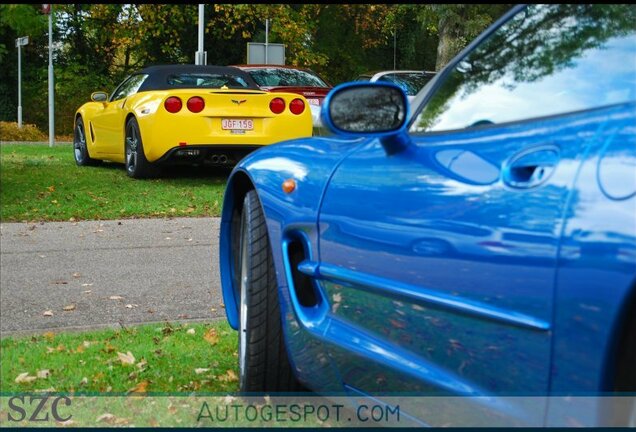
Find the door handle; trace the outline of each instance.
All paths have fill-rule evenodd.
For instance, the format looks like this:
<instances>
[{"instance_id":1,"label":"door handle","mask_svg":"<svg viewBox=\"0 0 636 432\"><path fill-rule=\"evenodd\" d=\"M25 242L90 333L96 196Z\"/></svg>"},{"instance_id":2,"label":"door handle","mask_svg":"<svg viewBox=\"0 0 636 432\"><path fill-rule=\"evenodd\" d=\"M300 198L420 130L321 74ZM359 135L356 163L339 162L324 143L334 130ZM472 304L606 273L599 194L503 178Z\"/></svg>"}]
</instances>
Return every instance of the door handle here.
<instances>
[{"instance_id":1,"label":"door handle","mask_svg":"<svg viewBox=\"0 0 636 432\"><path fill-rule=\"evenodd\" d=\"M517 154L510 159L508 163L504 164L503 173L503 181L508 185L515 188L534 188L546 182L551 176L556 168L560 159L560 155L558 147L554 146L542 146L529 149Z\"/></svg>"}]
</instances>

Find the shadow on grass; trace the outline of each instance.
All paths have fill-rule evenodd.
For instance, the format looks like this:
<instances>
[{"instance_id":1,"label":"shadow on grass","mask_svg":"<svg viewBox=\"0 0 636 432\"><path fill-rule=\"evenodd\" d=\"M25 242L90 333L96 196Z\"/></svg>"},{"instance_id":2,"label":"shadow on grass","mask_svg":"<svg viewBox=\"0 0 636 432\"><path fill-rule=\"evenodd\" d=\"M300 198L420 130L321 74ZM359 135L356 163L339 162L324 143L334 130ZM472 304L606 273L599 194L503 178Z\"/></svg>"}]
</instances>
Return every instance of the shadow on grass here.
<instances>
[{"instance_id":1,"label":"shadow on grass","mask_svg":"<svg viewBox=\"0 0 636 432\"><path fill-rule=\"evenodd\" d=\"M152 178L161 179L212 179L225 181L229 176L234 166L223 167L215 166L202 166L174 165L172 166L162 166L158 175ZM102 169L111 172L120 172L122 176L127 176L124 164L112 162L103 162L94 167L90 167L90 169Z\"/></svg>"}]
</instances>

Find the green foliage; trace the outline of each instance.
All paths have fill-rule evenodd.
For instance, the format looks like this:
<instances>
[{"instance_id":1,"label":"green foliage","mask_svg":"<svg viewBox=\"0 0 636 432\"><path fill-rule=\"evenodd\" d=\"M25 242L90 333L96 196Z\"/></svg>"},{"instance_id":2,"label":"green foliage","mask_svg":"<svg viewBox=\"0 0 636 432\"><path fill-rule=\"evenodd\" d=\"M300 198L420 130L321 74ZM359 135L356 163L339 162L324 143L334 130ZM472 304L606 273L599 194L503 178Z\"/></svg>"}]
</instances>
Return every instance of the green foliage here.
<instances>
[{"instance_id":1,"label":"green foliage","mask_svg":"<svg viewBox=\"0 0 636 432\"><path fill-rule=\"evenodd\" d=\"M0 4L0 34L4 35L10 33L15 36L13 39L24 36L28 36L32 39L42 35L46 30L47 22L46 17L39 12L39 5L19 4ZM0 40L0 62L4 62L4 56L15 47L14 41L9 41L3 36Z\"/></svg>"},{"instance_id":2,"label":"green foliage","mask_svg":"<svg viewBox=\"0 0 636 432\"><path fill-rule=\"evenodd\" d=\"M265 42L265 19L270 18L269 41L286 45L286 64L312 68L333 84L353 79L361 73L393 68L394 64L399 69L438 69L490 23L508 9L509 5L379 4L215 4L205 6L205 46L209 64L229 65L245 63L247 42ZM57 133L71 134L74 112L96 88L110 91L129 73L152 64L193 63L198 44L198 5L189 3L157 4L54 4L55 128ZM0 106L0 120L15 121L17 116L17 60L14 44L18 36L29 36L32 42L23 49L23 119L43 129L48 129L48 47L47 16L40 13L40 4L10 4L0 6Z\"/></svg>"},{"instance_id":3,"label":"green foliage","mask_svg":"<svg viewBox=\"0 0 636 432\"><path fill-rule=\"evenodd\" d=\"M85 103L90 101L91 92L100 91L105 91L110 94L118 83L107 75L101 74L83 65L73 63L68 66L59 70L56 74L55 88L56 100L56 132L72 133L74 122L75 113L78 108Z\"/></svg>"},{"instance_id":4,"label":"green foliage","mask_svg":"<svg viewBox=\"0 0 636 432\"><path fill-rule=\"evenodd\" d=\"M507 4L423 4L410 6L417 19L425 29L439 35L439 42L437 52L436 70L440 70L444 66L470 42L512 6Z\"/></svg>"}]
</instances>

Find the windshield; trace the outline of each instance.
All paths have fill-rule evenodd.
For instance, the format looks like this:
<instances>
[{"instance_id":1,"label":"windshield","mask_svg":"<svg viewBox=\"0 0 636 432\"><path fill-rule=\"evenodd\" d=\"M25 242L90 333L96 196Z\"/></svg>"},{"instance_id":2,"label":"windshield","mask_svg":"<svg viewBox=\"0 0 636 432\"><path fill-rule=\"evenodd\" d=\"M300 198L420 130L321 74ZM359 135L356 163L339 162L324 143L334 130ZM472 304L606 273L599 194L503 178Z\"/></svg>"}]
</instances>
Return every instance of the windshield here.
<instances>
[{"instance_id":1,"label":"windshield","mask_svg":"<svg viewBox=\"0 0 636 432\"><path fill-rule=\"evenodd\" d=\"M391 82L399 86L410 96L415 96L435 74L427 74L414 72L412 73L392 73L381 76L377 81Z\"/></svg>"},{"instance_id":2,"label":"windshield","mask_svg":"<svg viewBox=\"0 0 636 432\"><path fill-rule=\"evenodd\" d=\"M308 71L294 69L280 68L260 68L258 69L252 69L247 71L259 86L298 86L321 87L329 87L320 77Z\"/></svg>"}]
</instances>

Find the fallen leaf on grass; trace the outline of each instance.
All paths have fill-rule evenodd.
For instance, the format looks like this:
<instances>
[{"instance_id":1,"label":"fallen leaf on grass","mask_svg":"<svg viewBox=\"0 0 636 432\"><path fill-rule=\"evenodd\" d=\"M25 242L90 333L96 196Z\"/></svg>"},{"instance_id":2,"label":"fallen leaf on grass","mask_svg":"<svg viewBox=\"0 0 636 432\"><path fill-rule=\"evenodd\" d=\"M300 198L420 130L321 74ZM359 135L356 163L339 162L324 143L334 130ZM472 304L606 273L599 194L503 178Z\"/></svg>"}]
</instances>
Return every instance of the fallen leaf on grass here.
<instances>
[{"instance_id":1,"label":"fallen leaf on grass","mask_svg":"<svg viewBox=\"0 0 636 432\"><path fill-rule=\"evenodd\" d=\"M50 376L50 372L48 369L44 369L37 372L37 378L45 379L49 377Z\"/></svg>"},{"instance_id":2,"label":"fallen leaf on grass","mask_svg":"<svg viewBox=\"0 0 636 432\"><path fill-rule=\"evenodd\" d=\"M96 421L97 423L101 422L105 422L109 423L115 419L115 417L113 414L109 413L105 413L97 417Z\"/></svg>"},{"instance_id":3,"label":"fallen leaf on grass","mask_svg":"<svg viewBox=\"0 0 636 432\"><path fill-rule=\"evenodd\" d=\"M83 386L85 385L88 384L88 379L89 378L85 377L81 380L80 385Z\"/></svg>"},{"instance_id":4,"label":"fallen leaf on grass","mask_svg":"<svg viewBox=\"0 0 636 432\"><path fill-rule=\"evenodd\" d=\"M187 334L191 334L192 335L196 333L195 329L193 328L191 328L186 331Z\"/></svg>"},{"instance_id":5,"label":"fallen leaf on grass","mask_svg":"<svg viewBox=\"0 0 636 432\"><path fill-rule=\"evenodd\" d=\"M55 191L55 187L56 186L52 185L47 188L49 192L53 192Z\"/></svg>"},{"instance_id":6,"label":"fallen leaf on grass","mask_svg":"<svg viewBox=\"0 0 636 432\"><path fill-rule=\"evenodd\" d=\"M65 350L65 346L60 344L55 348L51 347L47 347L47 354L49 354L55 352L60 352Z\"/></svg>"},{"instance_id":7,"label":"fallen leaf on grass","mask_svg":"<svg viewBox=\"0 0 636 432\"><path fill-rule=\"evenodd\" d=\"M30 376L28 372L25 372L20 374L16 377L15 382L16 383L20 384L21 383L30 383L36 380L37 380L37 376Z\"/></svg>"},{"instance_id":8,"label":"fallen leaf on grass","mask_svg":"<svg viewBox=\"0 0 636 432\"><path fill-rule=\"evenodd\" d=\"M234 371L232 370L227 370L226 374L221 376L216 377L218 380L224 382L236 382L238 381L238 377Z\"/></svg>"},{"instance_id":9,"label":"fallen leaf on grass","mask_svg":"<svg viewBox=\"0 0 636 432\"><path fill-rule=\"evenodd\" d=\"M207 368L196 368L195 370L195 374L201 374L209 371L211 369Z\"/></svg>"},{"instance_id":10,"label":"fallen leaf on grass","mask_svg":"<svg viewBox=\"0 0 636 432\"><path fill-rule=\"evenodd\" d=\"M147 362L146 360L142 360L136 364L136 367L142 371L145 370L146 366L147 366Z\"/></svg>"},{"instance_id":11,"label":"fallen leaf on grass","mask_svg":"<svg viewBox=\"0 0 636 432\"><path fill-rule=\"evenodd\" d=\"M52 341L54 339L55 335L53 332L46 332L41 335L49 341Z\"/></svg>"},{"instance_id":12,"label":"fallen leaf on grass","mask_svg":"<svg viewBox=\"0 0 636 432\"><path fill-rule=\"evenodd\" d=\"M219 336L214 328L210 328L205 332L204 337L204 339L212 345L216 345L219 341Z\"/></svg>"},{"instance_id":13,"label":"fallen leaf on grass","mask_svg":"<svg viewBox=\"0 0 636 432\"><path fill-rule=\"evenodd\" d=\"M71 419L67 419L69 420L61 421L56 421L56 425L64 427L70 426L74 426L75 425L75 421Z\"/></svg>"},{"instance_id":14,"label":"fallen leaf on grass","mask_svg":"<svg viewBox=\"0 0 636 432\"><path fill-rule=\"evenodd\" d=\"M70 304L72 305L68 305L63 308L64 311L72 311L76 309L76 305L74 304Z\"/></svg>"},{"instance_id":15,"label":"fallen leaf on grass","mask_svg":"<svg viewBox=\"0 0 636 432\"><path fill-rule=\"evenodd\" d=\"M129 351L125 354L124 354L120 352L117 353L119 359L123 365L133 365L135 362L135 358L132 353Z\"/></svg>"},{"instance_id":16,"label":"fallen leaf on grass","mask_svg":"<svg viewBox=\"0 0 636 432\"><path fill-rule=\"evenodd\" d=\"M147 393L147 388L149 384L149 382L147 381L143 381L139 383L134 387L128 390L128 393Z\"/></svg>"}]
</instances>

